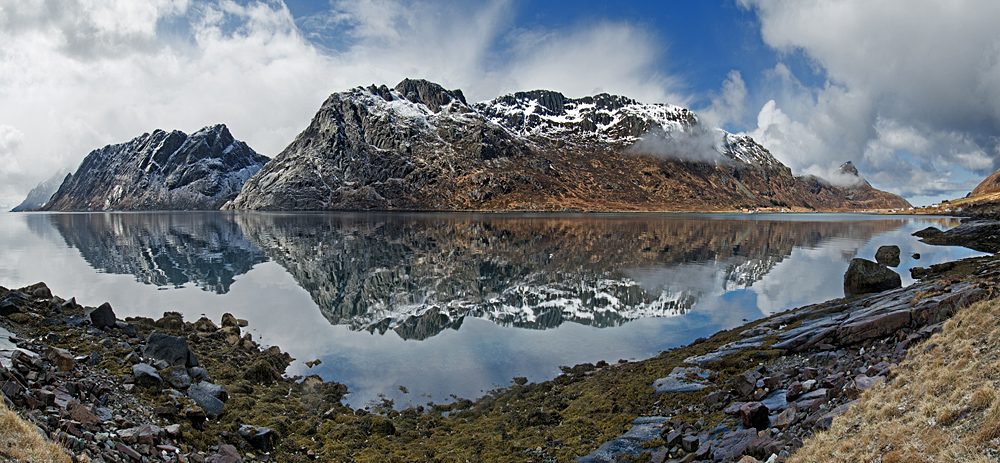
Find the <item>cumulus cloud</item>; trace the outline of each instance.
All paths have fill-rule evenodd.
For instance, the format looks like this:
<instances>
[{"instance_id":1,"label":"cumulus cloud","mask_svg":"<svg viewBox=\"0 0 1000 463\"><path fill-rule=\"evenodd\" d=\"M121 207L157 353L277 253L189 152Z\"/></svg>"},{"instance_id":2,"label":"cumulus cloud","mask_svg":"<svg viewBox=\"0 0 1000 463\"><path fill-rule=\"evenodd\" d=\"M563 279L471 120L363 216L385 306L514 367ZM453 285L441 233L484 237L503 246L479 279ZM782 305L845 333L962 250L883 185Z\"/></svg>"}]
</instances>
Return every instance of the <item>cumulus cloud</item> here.
<instances>
[{"instance_id":1,"label":"cumulus cloud","mask_svg":"<svg viewBox=\"0 0 1000 463\"><path fill-rule=\"evenodd\" d=\"M801 52L828 80L819 88L804 88L782 63L768 75L774 100L761 108L761 118L770 122L751 131L752 136L770 132L774 146L764 143L778 158L797 171L853 160L863 172L871 172L876 185L904 195L949 193L956 194L968 184L961 171L984 177L997 167L995 135L1000 127L1000 42L994 27L1000 16L1000 3L984 0L941 2L931 0L870 2L862 0L841 1L739 0L740 4L755 11L760 19L762 40L785 57ZM948 179L924 185L917 183L931 178ZM786 119L773 118L780 110Z\"/></svg>"},{"instance_id":2,"label":"cumulus cloud","mask_svg":"<svg viewBox=\"0 0 1000 463\"><path fill-rule=\"evenodd\" d=\"M719 92L711 96L711 105L706 109L699 112L700 119L705 125L716 127L723 127L730 124L739 123L745 113L748 90L740 72L736 70L731 70L723 82Z\"/></svg>"},{"instance_id":3,"label":"cumulus cloud","mask_svg":"<svg viewBox=\"0 0 1000 463\"><path fill-rule=\"evenodd\" d=\"M715 163L730 163L730 159L721 154L718 148L721 144L722 132L703 124L699 124L684 130L666 131L661 128L656 127L640 137L638 141L627 149L628 154L653 156L668 159Z\"/></svg>"},{"instance_id":4,"label":"cumulus cloud","mask_svg":"<svg viewBox=\"0 0 1000 463\"><path fill-rule=\"evenodd\" d=\"M372 82L393 85L405 77L426 78L451 88L462 88L473 102L515 90L546 88L577 96L605 90L657 102L679 103L674 80L655 71L663 52L662 41L640 26L624 23L575 24L560 30L521 30L514 26L515 3L503 0L475 4L450 0L417 1L377 0L331 2L328 10L297 20L281 0L254 1L212 0L63 0L0 0L0 125L8 136L16 130L18 142L0 146L0 206L17 204L31 187L61 168L74 170L87 152L110 143L119 143L158 128L193 132L206 125L225 122L235 135L263 154L274 156L304 128L327 94ZM593 62L609 63L595 70Z\"/></svg>"}]
</instances>

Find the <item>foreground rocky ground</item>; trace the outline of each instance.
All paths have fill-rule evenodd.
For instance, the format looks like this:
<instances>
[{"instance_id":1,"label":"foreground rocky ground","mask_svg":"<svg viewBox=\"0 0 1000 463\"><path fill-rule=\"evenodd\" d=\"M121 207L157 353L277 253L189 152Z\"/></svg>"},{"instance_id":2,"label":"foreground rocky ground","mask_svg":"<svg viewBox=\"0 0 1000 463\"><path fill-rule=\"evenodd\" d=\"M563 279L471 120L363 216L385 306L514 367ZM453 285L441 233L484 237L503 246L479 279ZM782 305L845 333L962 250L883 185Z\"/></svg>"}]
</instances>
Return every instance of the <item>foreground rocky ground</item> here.
<instances>
[{"instance_id":1,"label":"foreground rocky ground","mask_svg":"<svg viewBox=\"0 0 1000 463\"><path fill-rule=\"evenodd\" d=\"M1000 280L1000 259L990 256L914 270L920 281L909 287L840 299L788 311L639 362L585 364L564 368L564 375L537 385L515 377L512 385L477 399L398 411L386 406L354 410L341 403L347 387L315 377L286 377L283 372L292 359L275 347L263 349L240 330L246 323L227 315L218 324L207 319L184 321L178 313L168 313L158 320L142 318L115 319L111 306L85 307L52 295L44 283L0 293L0 344L4 367L0 372L0 389L9 405L51 439L63 444L77 461L127 462L132 461L573 461L785 461L815 432L826 428L869 387L896 379L894 367L908 355L907 347L939 330L942 323L963 306L992 297ZM949 239L971 229L990 231L992 227L969 225L946 235Z\"/></svg>"}]
</instances>

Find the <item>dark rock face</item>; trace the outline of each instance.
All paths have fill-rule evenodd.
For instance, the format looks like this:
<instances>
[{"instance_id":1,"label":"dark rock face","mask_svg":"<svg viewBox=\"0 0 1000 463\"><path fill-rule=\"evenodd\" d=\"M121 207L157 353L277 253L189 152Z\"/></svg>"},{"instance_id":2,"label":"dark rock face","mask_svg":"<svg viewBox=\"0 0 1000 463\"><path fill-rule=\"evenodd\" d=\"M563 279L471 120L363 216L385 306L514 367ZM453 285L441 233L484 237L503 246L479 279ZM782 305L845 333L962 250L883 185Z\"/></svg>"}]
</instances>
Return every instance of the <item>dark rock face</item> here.
<instances>
[{"instance_id":1,"label":"dark rock face","mask_svg":"<svg viewBox=\"0 0 1000 463\"><path fill-rule=\"evenodd\" d=\"M116 316L110 304L106 302L89 313L92 325L96 328L101 329L108 327L114 326L116 322Z\"/></svg>"},{"instance_id":2,"label":"dark rock face","mask_svg":"<svg viewBox=\"0 0 1000 463\"><path fill-rule=\"evenodd\" d=\"M406 79L391 90L386 85L357 88L329 96L304 132L247 182L239 196L223 208L239 210L712 210L760 207L837 210L883 207L885 202L865 200L870 188L849 192L818 182L816 188L792 176L791 171L751 138L702 127L691 110L663 104L643 104L628 98L605 94L573 99L553 91L520 92L470 105L459 90L447 90L432 82ZM897 196L900 205L910 205Z\"/></svg>"},{"instance_id":3,"label":"dark rock face","mask_svg":"<svg viewBox=\"0 0 1000 463\"><path fill-rule=\"evenodd\" d=\"M144 356L167 362L168 365L173 366L193 367L199 365L196 356L188 347L187 339L183 337L167 335L162 333L154 332L147 337L146 345L143 351Z\"/></svg>"},{"instance_id":4,"label":"dark rock face","mask_svg":"<svg viewBox=\"0 0 1000 463\"><path fill-rule=\"evenodd\" d=\"M58 173L48 179L44 180L29 192L24 201L10 211L12 212L35 210L41 208L48 202L64 181L69 179L72 174L62 173Z\"/></svg>"},{"instance_id":5,"label":"dark rock face","mask_svg":"<svg viewBox=\"0 0 1000 463\"><path fill-rule=\"evenodd\" d=\"M121 210L205 210L218 209L222 204L236 196L246 180L260 169L269 159L255 152L243 142L235 140L227 128L222 124L201 129L189 136L179 131L167 132L159 130L138 137L126 143L111 145L91 152L72 176L68 176L43 209L53 211Z\"/></svg>"},{"instance_id":6,"label":"dark rock face","mask_svg":"<svg viewBox=\"0 0 1000 463\"><path fill-rule=\"evenodd\" d=\"M880 246L875 255L875 258L878 263L890 267L897 267L900 263L900 247L893 245L889 246Z\"/></svg>"},{"instance_id":7,"label":"dark rock face","mask_svg":"<svg viewBox=\"0 0 1000 463\"><path fill-rule=\"evenodd\" d=\"M158 387L162 385L163 381L155 368L147 364L140 363L132 366L135 384L142 386L151 386Z\"/></svg>"},{"instance_id":8,"label":"dark rock face","mask_svg":"<svg viewBox=\"0 0 1000 463\"><path fill-rule=\"evenodd\" d=\"M845 296L881 292L901 287L901 276L884 265L861 258L855 258L850 261L849 267L844 277L844 286Z\"/></svg>"}]
</instances>

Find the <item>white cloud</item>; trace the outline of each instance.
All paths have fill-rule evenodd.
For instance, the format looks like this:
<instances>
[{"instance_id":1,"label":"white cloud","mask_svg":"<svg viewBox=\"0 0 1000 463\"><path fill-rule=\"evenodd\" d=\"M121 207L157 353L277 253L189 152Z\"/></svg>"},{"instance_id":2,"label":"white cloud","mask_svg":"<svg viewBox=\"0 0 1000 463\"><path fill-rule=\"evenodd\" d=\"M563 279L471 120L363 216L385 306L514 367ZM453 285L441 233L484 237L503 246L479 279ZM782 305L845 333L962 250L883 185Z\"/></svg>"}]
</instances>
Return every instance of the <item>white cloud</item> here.
<instances>
[{"instance_id":1,"label":"white cloud","mask_svg":"<svg viewBox=\"0 0 1000 463\"><path fill-rule=\"evenodd\" d=\"M388 0L332 1L330 10L298 21L280 0L237 2L230 0L158 0L139 2L127 0L0 0L0 126L17 127L21 142L0 152L0 206L17 204L30 188L59 169L75 169L87 152L110 143L119 143L158 128L192 132L208 124L227 123L235 135L263 154L273 156L295 138L330 93L372 83L393 85L406 77L431 79L449 88L462 88L471 101L492 98L507 91L546 88L577 96L605 90L651 101L679 103L673 79L655 72L663 42L641 27L623 23L582 24L563 30L520 31L514 28L514 4L507 0L476 4L446 0L406 2Z\"/></svg>"},{"instance_id":2,"label":"white cloud","mask_svg":"<svg viewBox=\"0 0 1000 463\"><path fill-rule=\"evenodd\" d=\"M699 112L700 120L709 127L722 127L728 124L739 123L743 117L746 110L746 101L748 94L748 90L740 72L736 70L731 70L722 84L721 91L711 97L711 105L706 109Z\"/></svg>"},{"instance_id":3,"label":"white cloud","mask_svg":"<svg viewBox=\"0 0 1000 463\"><path fill-rule=\"evenodd\" d=\"M828 80L822 88L804 88L783 64L771 72L771 88L778 106L797 127L784 129L786 137L805 137L801 144L820 142L814 151L788 151L775 155L795 170L853 160L880 186L905 195L924 190L916 183L930 178L947 180L955 165L985 177L996 168L994 141L1000 126L1000 38L994 31L1000 16L1000 3L984 0L941 2L932 0L896 1L738 0L743 6L754 9L760 18L762 39L786 58L801 52ZM930 194L956 191L968 183L955 176L948 182L932 181ZM775 109L766 107L761 112L773 113ZM794 145L796 141L785 139L785 145Z\"/></svg>"}]
</instances>

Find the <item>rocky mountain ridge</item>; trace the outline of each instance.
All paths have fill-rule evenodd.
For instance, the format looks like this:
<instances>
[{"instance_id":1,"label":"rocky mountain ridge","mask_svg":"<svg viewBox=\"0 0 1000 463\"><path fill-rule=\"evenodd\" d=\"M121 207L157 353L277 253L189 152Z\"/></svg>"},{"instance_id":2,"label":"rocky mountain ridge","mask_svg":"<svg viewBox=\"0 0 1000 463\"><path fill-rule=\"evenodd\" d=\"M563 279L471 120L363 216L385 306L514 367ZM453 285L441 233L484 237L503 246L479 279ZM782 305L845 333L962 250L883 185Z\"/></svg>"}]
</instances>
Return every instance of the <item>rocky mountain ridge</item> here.
<instances>
[{"instance_id":1,"label":"rocky mountain ridge","mask_svg":"<svg viewBox=\"0 0 1000 463\"><path fill-rule=\"evenodd\" d=\"M392 89L382 86L359 87L330 95L304 131L246 184L240 194L224 208L238 210L339 210L644 211L724 210L769 208L837 210L899 209L910 206L903 198L863 185L854 193L818 180L798 178L752 138L704 127L692 111L667 104L643 104L625 97L604 94L576 99L551 91L520 92L469 105L460 90L449 90L428 81L406 79Z\"/></svg>"},{"instance_id":2,"label":"rocky mountain ridge","mask_svg":"<svg viewBox=\"0 0 1000 463\"><path fill-rule=\"evenodd\" d=\"M166 132L159 130L141 135L126 143L111 145L92 151L83 161L76 172L66 178L43 209L53 211L148 210L215 210L238 193L246 180L267 162L268 158L258 154L243 142L235 139L224 124L203 128L189 136L181 131Z\"/></svg>"}]
</instances>

